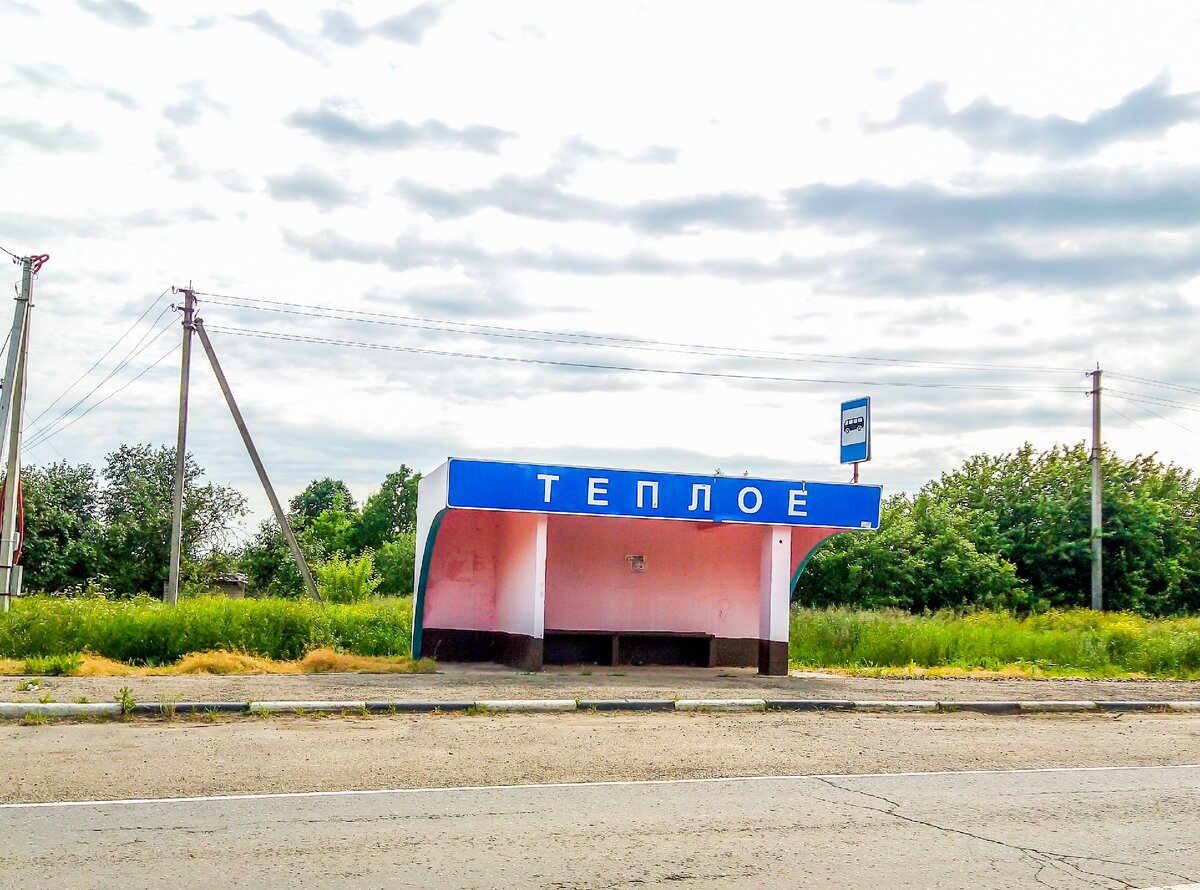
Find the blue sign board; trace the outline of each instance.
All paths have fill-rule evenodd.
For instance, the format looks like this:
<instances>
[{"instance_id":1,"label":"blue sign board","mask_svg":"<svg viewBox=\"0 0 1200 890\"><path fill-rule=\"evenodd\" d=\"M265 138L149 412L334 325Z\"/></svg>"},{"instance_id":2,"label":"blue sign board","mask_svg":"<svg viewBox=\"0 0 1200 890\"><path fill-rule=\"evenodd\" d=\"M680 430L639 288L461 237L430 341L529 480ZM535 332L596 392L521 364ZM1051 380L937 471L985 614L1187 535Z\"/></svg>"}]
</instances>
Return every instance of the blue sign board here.
<instances>
[{"instance_id":1,"label":"blue sign board","mask_svg":"<svg viewBox=\"0 0 1200 890\"><path fill-rule=\"evenodd\" d=\"M879 523L881 488L877 486L760 479L745 477L707 476L456 459L450 459L447 505L453 508L622 517L803 526L850 529L877 529Z\"/></svg>"},{"instance_id":2,"label":"blue sign board","mask_svg":"<svg viewBox=\"0 0 1200 890\"><path fill-rule=\"evenodd\" d=\"M842 403L840 417L840 464L857 463L871 460L871 438L870 397L864 397Z\"/></svg>"}]
</instances>

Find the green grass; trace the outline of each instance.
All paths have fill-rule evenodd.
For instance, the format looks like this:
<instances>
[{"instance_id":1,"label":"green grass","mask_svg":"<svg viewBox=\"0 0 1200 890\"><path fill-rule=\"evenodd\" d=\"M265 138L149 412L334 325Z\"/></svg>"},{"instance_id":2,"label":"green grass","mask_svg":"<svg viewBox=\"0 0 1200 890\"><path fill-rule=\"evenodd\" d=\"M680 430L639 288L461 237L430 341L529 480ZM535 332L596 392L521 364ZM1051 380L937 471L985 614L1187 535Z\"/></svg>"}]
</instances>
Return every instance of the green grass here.
<instances>
[{"instance_id":1,"label":"green grass","mask_svg":"<svg viewBox=\"0 0 1200 890\"><path fill-rule=\"evenodd\" d=\"M74 674L78 672L82 662L82 655L76 652L45 655L37 655L26 657L23 663L23 673L31 675L53 676Z\"/></svg>"},{"instance_id":2,"label":"green grass","mask_svg":"<svg viewBox=\"0 0 1200 890\"><path fill-rule=\"evenodd\" d=\"M1200 618L1151 619L1127 613L1095 613L1088 610L1056 611L1020 618L1004 613L912 615L904 612L794 609L792 615L790 659L797 666L877 672L909 668L1011 671L1034 675L1110 677L1134 675L1200 680ZM27 673L70 673L82 651L132 664L167 665L191 653L222 650L281 660L295 660L320 647L361 656L409 656L411 633L411 598L384 599L341 605L282 600L230 600L218 596L183 600L173 609L151 600L104 600L25 597L14 600L11 612L0 616L0 657L24 660Z\"/></svg>"},{"instance_id":3,"label":"green grass","mask_svg":"<svg viewBox=\"0 0 1200 890\"><path fill-rule=\"evenodd\" d=\"M1151 619L1129 613L1098 613L1087 610L1053 611L1021 618L1005 613L985 612L962 616L946 613L918 616L896 611L819 610L796 608L791 615L790 661L796 666L864 670L911 667L998 671L1015 668L1031 675L1109 677L1136 675L1165 678L1200 679L1200 618Z\"/></svg>"},{"instance_id":4,"label":"green grass","mask_svg":"<svg viewBox=\"0 0 1200 890\"><path fill-rule=\"evenodd\" d=\"M62 656L78 658L77 653L86 652L132 664L165 665L191 653L225 649L280 660L298 660L312 650L323 647L364 656L409 656L411 643L411 598L378 599L356 604L338 605L286 600L230 600L223 597L199 597L182 600L173 609L153 600L111 600L22 597L13 601L11 612L0 616L0 656L28 659Z\"/></svg>"}]
</instances>

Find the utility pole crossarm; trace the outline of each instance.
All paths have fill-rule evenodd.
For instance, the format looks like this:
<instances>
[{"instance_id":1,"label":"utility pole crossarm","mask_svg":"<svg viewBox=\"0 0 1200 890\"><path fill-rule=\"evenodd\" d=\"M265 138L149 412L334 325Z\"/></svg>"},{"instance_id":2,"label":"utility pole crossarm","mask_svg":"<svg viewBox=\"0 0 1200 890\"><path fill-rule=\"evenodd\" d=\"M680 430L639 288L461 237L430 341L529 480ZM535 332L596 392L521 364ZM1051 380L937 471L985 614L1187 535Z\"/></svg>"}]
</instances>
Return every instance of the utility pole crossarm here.
<instances>
[{"instance_id":1,"label":"utility pole crossarm","mask_svg":"<svg viewBox=\"0 0 1200 890\"><path fill-rule=\"evenodd\" d=\"M216 355L201 319L196 318L195 328L234 420L288 545L299 572L312 599L317 602L322 602L316 585L296 538L273 488Z\"/></svg>"}]
</instances>

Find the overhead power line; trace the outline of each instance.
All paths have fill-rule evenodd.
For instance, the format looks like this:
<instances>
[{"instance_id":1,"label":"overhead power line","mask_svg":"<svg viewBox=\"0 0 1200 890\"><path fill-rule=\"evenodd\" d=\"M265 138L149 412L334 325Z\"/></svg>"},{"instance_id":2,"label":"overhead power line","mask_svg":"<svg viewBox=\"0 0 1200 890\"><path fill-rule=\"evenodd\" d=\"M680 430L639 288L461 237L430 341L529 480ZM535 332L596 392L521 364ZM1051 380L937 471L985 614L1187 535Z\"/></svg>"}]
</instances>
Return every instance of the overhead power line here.
<instances>
[{"instance_id":1,"label":"overhead power line","mask_svg":"<svg viewBox=\"0 0 1200 890\"><path fill-rule=\"evenodd\" d=\"M1147 378L1122 374L1118 372L1108 372L1110 377L1157 387L1192 393L1200 394L1200 387L1195 387Z\"/></svg>"},{"instance_id":2,"label":"overhead power line","mask_svg":"<svg viewBox=\"0 0 1200 890\"><path fill-rule=\"evenodd\" d=\"M1124 418L1132 424L1140 429L1146 429L1138 421L1114 406L1108 405L1108 409L1112 410L1120 416Z\"/></svg>"},{"instance_id":3,"label":"overhead power line","mask_svg":"<svg viewBox=\"0 0 1200 890\"><path fill-rule=\"evenodd\" d=\"M1192 411L1200 412L1200 405L1165 399L1150 395L1112 388L1105 388L1104 393L1112 393L1123 397L1128 401Z\"/></svg>"},{"instance_id":4,"label":"overhead power line","mask_svg":"<svg viewBox=\"0 0 1200 890\"><path fill-rule=\"evenodd\" d=\"M1127 397L1118 393L1111 397L1134 404L1143 411L1153 416L1163 420L1175 426L1185 432L1194 435L1194 431L1186 427L1169 417L1154 410L1146 404L1138 400ZM1113 393L1110 389L1109 394Z\"/></svg>"},{"instance_id":5,"label":"overhead power line","mask_svg":"<svg viewBox=\"0 0 1200 890\"><path fill-rule=\"evenodd\" d=\"M485 360L511 363L623 372L646 373L717 379L795 383L940 389L1057 393L1077 393L1081 391L1078 387L1042 387L996 384L943 383L857 380L716 372L681 369L652 368L454 351L346 340L291 333L240 328L209 324L206 329L232 335L262 339L305 343L390 352Z\"/></svg>"},{"instance_id":6,"label":"overhead power line","mask_svg":"<svg viewBox=\"0 0 1200 890\"><path fill-rule=\"evenodd\" d=\"M34 425L85 378L95 370L112 352L141 322L153 309L168 291L169 288L163 290L147 307L128 329L119 337L108 348L95 362L64 390L38 415L29 423L30 427ZM152 328L167 310L163 310L151 326Z\"/></svg>"},{"instance_id":7,"label":"overhead power line","mask_svg":"<svg viewBox=\"0 0 1200 890\"><path fill-rule=\"evenodd\" d=\"M35 448L46 442L88 415L93 410L122 392L164 361L179 349L179 344L174 344L157 359L121 386L103 398L89 406L86 410L58 428L45 432L28 442L22 450Z\"/></svg>"},{"instance_id":8,"label":"overhead power line","mask_svg":"<svg viewBox=\"0 0 1200 890\"><path fill-rule=\"evenodd\" d=\"M144 352L165 333L174 327L173 322L163 326L150 340L146 339L154 330L153 326L149 328L114 368L110 371L82 397L61 413L52 421L40 428L31 432L30 440L37 439L41 441L58 431L54 428L60 424L110 380ZM153 324L157 324L163 314L171 308L167 306L159 315ZM71 424L66 424L62 428Z\"/></svg>"},{"instance_id":9,"label":"overhead power line","mask_svg":"<svg viewBox=\"0 0 1200 890\"><path fill-rule=\"evenodd\" d=\"M966 370L1077 374L1082 369L1076 368L961 362L928 359L898 358L782 351L708 344L668 341L635 337L515 327L328 307L316 305L196 291L198 296L206 297L204 303L239 309L345 321L409 329L581 346L768 360L839 364L857 364Z\"/></svg>"}]
</instances>

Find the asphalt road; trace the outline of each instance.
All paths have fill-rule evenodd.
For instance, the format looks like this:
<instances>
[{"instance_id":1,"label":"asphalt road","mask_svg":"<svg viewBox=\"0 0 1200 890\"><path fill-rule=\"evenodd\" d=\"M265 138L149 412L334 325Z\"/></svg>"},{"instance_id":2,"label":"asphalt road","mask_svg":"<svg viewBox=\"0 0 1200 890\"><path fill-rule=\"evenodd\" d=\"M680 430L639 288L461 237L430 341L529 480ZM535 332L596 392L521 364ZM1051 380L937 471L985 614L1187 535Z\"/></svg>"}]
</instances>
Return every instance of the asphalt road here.
<instances>
[{"instance_id":1,"label":"asphalt road","mask_svg":"<svg viewBox=\"0 0 1200 890\"><path fill-rule=\"evenodd\" d=\"M265 886L594 888L655 886L729 887L1142 888L1200 883L1200 766L1155 767L734 779L355 792L71 804L9 804L0 809L0 849L5 885L12 888Z\"/></svg>"},{"instance_id":2,"label":"asphalt road","mask_svg":"<svg viewBox=\"0 0 1200 890\"><path fill-rule=\"evenodd\" d=\"M209 723L205 717L40 725L0 724L0 803L287 792L852 773L883 773L1052 767L1200 764L1200 714L1047 715L796 713L573 713L557 714L467 715L460 713L409 716L228 718Z\"/></svg>"}]
</instances>

